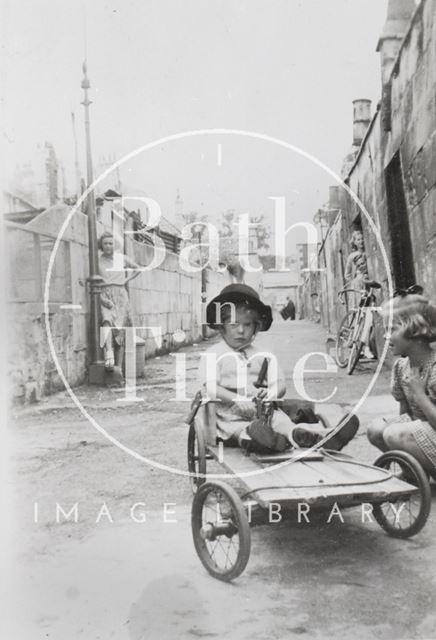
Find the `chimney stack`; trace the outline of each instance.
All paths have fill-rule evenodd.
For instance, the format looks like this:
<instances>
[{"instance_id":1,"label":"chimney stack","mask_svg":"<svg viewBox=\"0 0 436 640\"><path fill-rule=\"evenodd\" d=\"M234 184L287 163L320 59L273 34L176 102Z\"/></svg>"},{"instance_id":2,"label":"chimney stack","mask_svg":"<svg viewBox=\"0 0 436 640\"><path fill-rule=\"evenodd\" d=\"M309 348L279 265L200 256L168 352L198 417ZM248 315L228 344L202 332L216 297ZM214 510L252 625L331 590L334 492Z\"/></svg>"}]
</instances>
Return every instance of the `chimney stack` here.
<instances>
[{"instance_id":1,"label":"chimney stack","mask_svg":"<svg viewBox=\"0 0 436 640\"><path fill-rule=\"evenodd\" d=\"M339 194L340 187L337 185L332 185L334 186L329 186L329 209L334 210L340 209L341 208L340 199L340 192Z\"/></svg>"},{"instance_id":2,"label":"chimney stack","mask_svg":"<svg viewBox=\"0 0 436 640\"><path fill-rule=\"evenodd\" d=\"M357 99L353 101L353 145L360 147L371 120L371 100L367 99Z\"/></svg>"},{"instance_id":3,"label":"chimney stack","mask_svg":"<svg viewBox=\"0 0 436 640\"><path fill-rule=\"evenodd\" d=\"M390 131L390 81L392 70L400 48L401 44L417 6L416 0L389 0L386 20L381 37L379 39L376 50L380 53L382 85L382 118L385 130Z\"/></svg>"}]
</instances>

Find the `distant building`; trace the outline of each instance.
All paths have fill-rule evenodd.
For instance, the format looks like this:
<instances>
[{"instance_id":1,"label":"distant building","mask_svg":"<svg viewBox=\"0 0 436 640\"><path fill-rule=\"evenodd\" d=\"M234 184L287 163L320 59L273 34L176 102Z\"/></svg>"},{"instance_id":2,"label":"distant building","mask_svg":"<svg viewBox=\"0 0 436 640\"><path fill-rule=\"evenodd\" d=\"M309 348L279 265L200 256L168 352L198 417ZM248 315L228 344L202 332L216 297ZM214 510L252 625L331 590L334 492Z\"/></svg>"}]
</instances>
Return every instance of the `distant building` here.
<instances>
[{"instance_id":1,"label":"distant building","mask_svg":"<svg viewBox=\"0 0 436 640\"><path fill-rule=\"evenodd\" d=\"M10 192L19 197L23 198L36 209L42 210L61 202L66 195L66 190L64 170L62 165L56 155L53 145L46 141L43 145L38 146L32 158L17 166L14 177L10 185Z\"/></svg>"}]
</instances>

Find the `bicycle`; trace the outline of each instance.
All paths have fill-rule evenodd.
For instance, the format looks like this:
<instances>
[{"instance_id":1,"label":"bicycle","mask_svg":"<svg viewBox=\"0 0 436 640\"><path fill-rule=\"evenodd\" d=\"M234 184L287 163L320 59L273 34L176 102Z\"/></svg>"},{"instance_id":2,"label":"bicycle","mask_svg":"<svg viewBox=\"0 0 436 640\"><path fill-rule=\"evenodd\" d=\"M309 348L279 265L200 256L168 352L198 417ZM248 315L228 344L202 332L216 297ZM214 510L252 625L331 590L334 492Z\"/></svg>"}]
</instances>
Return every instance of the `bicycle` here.
<instances>
[{"instance_id":1,"label":"bicycle","mask_svg":"<svg viewBox=\"0 0 436 640\"><path fill-rule=\"evenodd\" d=\"M365 281L365 289L359 290L351 288L341 290L338 294L341 303L345 305L344 296L348 293L357 293L361 295L359 305L349 311L342 321L339 327L336 342L335 360L339 367L343 368L347 367L347 371L348 375L352 375L365 345L369 347L374 324L373 314L375 310L375 297L371 290L381 288L381 284L375 281Z\"/></svg>"}]
</instances>

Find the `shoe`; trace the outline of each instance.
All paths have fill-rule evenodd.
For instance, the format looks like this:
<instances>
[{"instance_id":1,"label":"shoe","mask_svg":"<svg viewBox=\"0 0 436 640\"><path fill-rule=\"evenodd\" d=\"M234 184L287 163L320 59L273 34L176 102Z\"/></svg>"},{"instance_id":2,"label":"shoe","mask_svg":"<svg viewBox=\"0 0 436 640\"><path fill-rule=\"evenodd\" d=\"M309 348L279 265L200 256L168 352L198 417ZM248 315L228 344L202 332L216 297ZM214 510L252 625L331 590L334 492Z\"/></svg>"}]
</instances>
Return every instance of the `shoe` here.
<instances>
[{"instance_id":1,"label":"shoe","mask_svg":"<svg viewBox=\"0 0 436 640\"><path fill-rule=\"evenodd\" d=\"M289 448L290 444L287 438L281 434L276 433L272 428L269 420L255 419L247 428L247 432L251 439L251 451L258 453L282 452Z\"/></svg>"},{"instance_id":2,"label":"shoe","mask_svg":"<svg viewBox=\"0 0 436 640\"><path fill-rule=\"evenodd\" d=\"M343 417L338 424L343 423L339 430L335 432L336 427L333 431L333 435L323 443L323 448L338 451L342 450L354 437L358 430L360 422L357 416L353 414Z\"/></svg>"},{"instance_id":3,"label":"shoe","mask_svg":"<svg viewBox=\"0 0 436 640\"><path fill-rule=\"evenodd\" d=\"M269 421L259 419L255 419L247 428L247 432L251 439L255 441L257 444L270 450L274 448L275 440L276 435L271 426Z\"/></svg>"},{"instance_id":4,"label":"shoe","mask_svg":"<svg viewBox=\"0 0 436 640\"><path fill-rule=\"evenodd\" d=\"M292 439L293 443L296 448L311 448L315 445L322 440L322 435L312 431L303 427L295 427L292 431Z\"/></svg>"},{"instance_id":5,"label":"shoe","mask_svg":"<svg viewBox=\"0 0 436 640\"><path fill-rule=\"evenodd\" d=\"M356 434L359 426L359 419L354 415L350 415L338 431L332 430L333 435L325 439L326 436L309 430L303 427L297 427L292 430L292 438L296 446L303 448L310 448L322 442L323 448L332 450L339 451L346 446Z\"/></svg>"},{"instance_id":6,"label":"shoe","mask_svg":"<svg viewBox=\"0 0 436 640\"><path fill-rule=\"evenodd\" d=\"M114 351L111 349L107 349L105 353L105 369L108 371L113 371L115 363L114 358Z\"/></svg>"}]
</instances>

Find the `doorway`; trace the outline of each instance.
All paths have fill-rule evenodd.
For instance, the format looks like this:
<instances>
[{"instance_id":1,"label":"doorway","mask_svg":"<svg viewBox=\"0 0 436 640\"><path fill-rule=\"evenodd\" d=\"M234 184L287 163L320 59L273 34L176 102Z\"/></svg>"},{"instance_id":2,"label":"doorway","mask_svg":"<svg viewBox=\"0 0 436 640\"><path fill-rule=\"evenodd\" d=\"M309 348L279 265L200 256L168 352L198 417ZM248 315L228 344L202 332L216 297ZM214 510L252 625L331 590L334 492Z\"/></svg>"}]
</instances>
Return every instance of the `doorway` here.
<instances>
[{"instance_id":1,"label":"doorway","mask_svg":"<svg viewBox=\"0 0 436 640\"><path fill-rule=\"evenodd\" d=\"M391 248L391 265L395 287L406 288L415 283L415 272L408 214L404 189L400 153L397 152L385 170L385 179L387 195L388 226Z\"/></svg>"}]
</instances>

